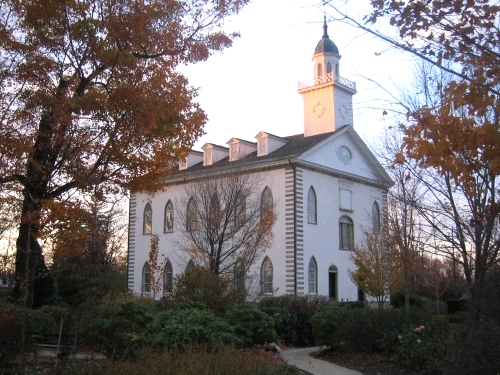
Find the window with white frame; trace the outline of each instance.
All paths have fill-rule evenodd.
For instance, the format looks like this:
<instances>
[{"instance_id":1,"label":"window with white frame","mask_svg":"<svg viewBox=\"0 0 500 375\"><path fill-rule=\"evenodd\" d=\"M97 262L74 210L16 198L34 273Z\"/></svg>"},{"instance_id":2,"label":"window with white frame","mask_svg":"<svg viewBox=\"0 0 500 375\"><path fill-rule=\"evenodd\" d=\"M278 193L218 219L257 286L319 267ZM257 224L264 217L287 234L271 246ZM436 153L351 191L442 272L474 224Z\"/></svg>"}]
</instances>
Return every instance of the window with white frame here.
<instances>
[{"instance_id":1,"label":"window with white frame","mask_svg":"<svg viewBox=\"0 0 500 375\"><path fill-rule=\"evenodd\" d=\"M152 207L150 203L148 203L145 207L144 211L143 224L143 233L146 234L151 234L152 232Z\"/></svg>"},{"instance_id":2,"label":"window with white frame","mask_svg":"<svg viewBox=\"0 0 500 375\"><path fill-rule=\"evenodd\" d=\"M164 294L168 294L172 292L173 286L173 268L171 263L169 259L167 261L164 268L164 279L163 292Z\"/></svg>"},{"instance_id":3,"label":"window with white frame","mask_svg":"<svg viewBox=\"0 0 500 375\"><path fill-rule=\"evenodd\" d=\"M142 293L146 294L151 292L151 276L150 267L148 262L146 262L143 267L142 276Z\"/></svg>"},{"instance_id":4,"label":"window with white frame","mask_svg":"<svg viewBox=\"0 0 500 375\"><path fill-rule=\"evenodd\" d=\"M311 294L317 294L317 265L316 261L314 257L311 257L309 264L308 271L308 293Z\"/></svg>"},{"instance_id":5,"label":"window with white frame","mask_svg":"<svg viewBox=\"0 0 500 375\"><path fill-rule=\"evenodd\" d=\"M273 292L273 268L271 260L267 257L266 257L263 262L261 268L261 288L262 294L272 294Z\"/></svg>"},{"instance_id":6,"label":"window with white frame","mask_svg":"<svg viewBox=\"0 0 500 375\"><path fill-rule=\"evenodd\" d=\"M311 186L308 192L308 222L311 223L316 224L317 222L317 205L316 194L314 188Z\"/></svg>"},{"instance_id":7,"label":"window with white frame","mask_svg":"<svg viewBox=\"0 0 500 375\"><path fill-rule=\"evenodd\" d=\"M172 202L169 200L166 205L165 207L164 218L164 232L166 233L173 232L174 211Z\"/></svg>"},{"instance_id":8,"label":"window with white frame","mask_svg":"<svg viewBox=\"0 0 500 375\"><path fill-rule=\"evenodd\" d=\"M340 249L345 250L353 250L354 246L354 227L353 222L350 218L346 216L342 216L339 221L339 229L340 245Z\"/></svg>"}]
</instances>

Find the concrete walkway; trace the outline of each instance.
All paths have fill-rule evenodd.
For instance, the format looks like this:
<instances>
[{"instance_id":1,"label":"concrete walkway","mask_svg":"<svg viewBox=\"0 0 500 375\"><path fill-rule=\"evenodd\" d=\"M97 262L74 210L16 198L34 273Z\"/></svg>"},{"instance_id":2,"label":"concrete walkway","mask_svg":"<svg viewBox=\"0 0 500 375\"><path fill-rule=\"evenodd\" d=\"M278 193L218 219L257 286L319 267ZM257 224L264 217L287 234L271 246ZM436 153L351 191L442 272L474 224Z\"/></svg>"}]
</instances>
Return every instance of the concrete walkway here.
<instances>
[{"instance_id":1,"label":"concrete walkway","mask_svg":"<svg viewBox=\"0 0 500 375\"><path fill-rule=\"evenodd\" d=\"M283 359L291 365L315 375L363 375L359 371L352 370L321 360L313 358L309 354L320 350L319 346L306 348L286 350L281 351Z\"/></svg>"}]
</instances>

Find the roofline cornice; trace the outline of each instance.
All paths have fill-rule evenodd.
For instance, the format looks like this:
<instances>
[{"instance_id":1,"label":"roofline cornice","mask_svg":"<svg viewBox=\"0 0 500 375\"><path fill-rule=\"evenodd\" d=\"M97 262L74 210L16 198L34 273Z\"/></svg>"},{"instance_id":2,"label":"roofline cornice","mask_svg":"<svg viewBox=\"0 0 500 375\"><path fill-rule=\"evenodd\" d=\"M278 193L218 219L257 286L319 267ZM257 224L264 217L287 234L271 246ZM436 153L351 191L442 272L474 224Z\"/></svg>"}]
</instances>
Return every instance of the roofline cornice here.
<instances>
[{"instance_id":1,"label":"roofline cornice","mask_svg":"<svg viewBox=\"0 0 500 375\"><path fill-rule=\"evenodd\" d=\"M208 178L212 178L215 176L222 176L240 171L247 173L254 173L269 170L278 169L289 164L289 162L289 158L277 158L275 159L267 160L260 163L254 163L256 162L233 165L229 165L213 168L210 167L194 171L181 172L162 178L165 185L177 184ZM291 160L296 160L296 156L290 159Z\"/></svg>"},{"instance_id":2,"label":"roofline cornice","mask_svg":"<svg viewBox=\"0 0 500 375\"><path fill-rule=\"evenodd\" d=\"M366 178L353 174L322 166L318 164L309 162L302 160L297 160L293 163L302 168L326 174L330 176L339 178L351 181L365 184L370 185L375 187L387 189L394 185L394 181L381 182Z\"/></svg>"}]
</instances>

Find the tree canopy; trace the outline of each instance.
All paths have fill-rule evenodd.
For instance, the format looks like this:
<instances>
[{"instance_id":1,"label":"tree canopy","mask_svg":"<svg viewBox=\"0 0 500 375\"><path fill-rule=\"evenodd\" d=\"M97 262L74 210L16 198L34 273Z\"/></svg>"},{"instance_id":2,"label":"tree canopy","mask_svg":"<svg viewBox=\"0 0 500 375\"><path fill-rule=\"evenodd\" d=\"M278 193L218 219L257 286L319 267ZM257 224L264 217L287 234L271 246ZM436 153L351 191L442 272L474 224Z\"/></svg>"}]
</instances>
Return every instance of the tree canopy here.
<instances>
[{"instance_id":1,"label":"tree canopy","mask_svg":"<svg viewBox=\"0 0 500 375\"><path fill-rule=\"evenodd\" d=\"M413 108L407 107L407 118L400 123L404 135L401 151L395 156L395 162L401 164L416 161L420 172L413 168L408 176L422 183L426 191L426 200L410 202L427 224L431 234L446 246L441 246L441 253L449 257L462 266L474 303L475 312L479 314L480 302L488 273L499 261L500 240L498 236L500 228L500 204L498 200L500 165L500 97L500 31L499 27L500 5L499 1L481 0L422 0L405 2L394 0L371 0L372 12L359 22L347 16L348 20L383 39L391 45L412 53L451 75L445 80L432 80L430 75L425 83L429 100L423 105ZM393 38L376 30L376 22L385 18L399 33Z\"/></svg>"},{"instance_id":2,"label":"tree canopy","mask_svg":"<svg viewBox=\"0 0 500 375\"><path fill-rule=\"evenodd\" d=\"M160 177L164 176L176 161L183 157L203 131L206 116L194 99L197 92L176 69L177 65L205 60L211 53L228 47L237 35L223 32L221 27L225 17L237 13L249 0L210 1L206 0L181 1L175 0L148 1L136 0L83 0L79 1L57 0L5 0L0 6L0 184L22 189L23 202L16 266L18 281L26 279L26 259L42 252L37 241L42 211L69 197L73 192L105 194L127 189L153 191L161 187Z\"/></svg>"}]
</instances>

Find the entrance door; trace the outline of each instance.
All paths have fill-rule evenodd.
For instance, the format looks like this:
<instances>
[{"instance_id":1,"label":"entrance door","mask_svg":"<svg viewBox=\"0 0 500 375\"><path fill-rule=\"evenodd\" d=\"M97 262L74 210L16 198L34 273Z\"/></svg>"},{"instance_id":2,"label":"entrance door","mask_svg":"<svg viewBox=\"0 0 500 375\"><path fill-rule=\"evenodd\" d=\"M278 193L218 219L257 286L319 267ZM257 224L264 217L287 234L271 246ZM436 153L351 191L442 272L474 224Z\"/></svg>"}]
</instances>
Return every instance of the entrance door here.
<instances>
[{"instance_id":1,"label":"entrance door","mask_svg":"<svg viewBox=\"0 0 500 375\"><path fill-rule=\"evenodd\" d=\"M331 272L330 270L329 275L329 296L332 300L333 299L337 300L337 272Z\"/></svg>"}]
</instances>

